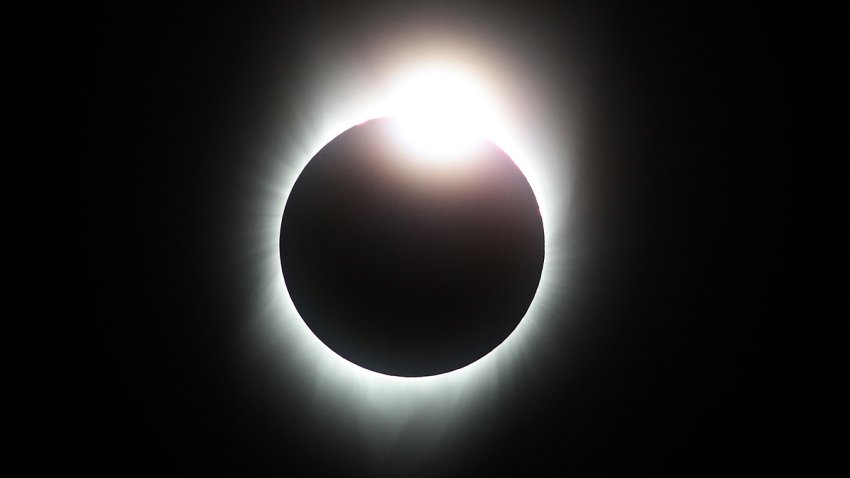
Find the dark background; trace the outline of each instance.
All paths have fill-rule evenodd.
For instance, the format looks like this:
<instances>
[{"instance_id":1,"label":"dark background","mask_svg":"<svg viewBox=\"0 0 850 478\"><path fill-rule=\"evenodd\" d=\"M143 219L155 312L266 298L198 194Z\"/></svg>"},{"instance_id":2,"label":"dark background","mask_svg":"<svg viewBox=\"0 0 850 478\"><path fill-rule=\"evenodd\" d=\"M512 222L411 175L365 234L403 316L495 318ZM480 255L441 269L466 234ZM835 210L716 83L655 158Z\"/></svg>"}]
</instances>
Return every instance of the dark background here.
<instances>
[{"instance_id":1,"label":"dark background","mask_svg":"<svg viewBox=\"0 0 850 478\"><path fill-rule=\"evenodd\" d=\"M825 345L827 308L802 297L801 282L836 291L828 274L801 272L814 252L801 239L824 230L801 202L805 166L821 156L804 138L812 117L801 113L822 84L842 78L815 55L834 30L820 22L827 14L744 5L612 7L438 3L409 8L381 2L340 6L310 2L310 6L214 7L91 6L80 9L40 7L10 15L15 34L6 74L12 78L14 158L9 169L18 248L12 259L23 262L27 306L15 312L22 323L35 325L25 344L26 428L19 441L38 454L31 467L106 471L185 471L264 472L347 476L416 471L426 476L525 470L529 475L587 470L756 470L819 467L832 453L816 370L839 353ZM247 345L234 339L244 325L247 293L227 265L227 230L237 209L232 178L253 159L239 156L255 131L269 128L288 76L307 69L300 42L312 29L350 27L351 43L367 43L375 26L415 20L425 16L477 22L488 35L516 40L516 50L546 61L550 78L567 77L565 29L581 25L588 30L584 75L594 88L575 165L575 201L568 220L582 246L564 316L580 317L579 326L550 331L555 344L532 379L498 406L490 421L411 469L402 447L385 463L366 462L342 430L330 438L299 419L302 401L281 399L274 417L245 391L262 391L261 371L245 370L238 358Z\"/></svg>"}]
</instances>

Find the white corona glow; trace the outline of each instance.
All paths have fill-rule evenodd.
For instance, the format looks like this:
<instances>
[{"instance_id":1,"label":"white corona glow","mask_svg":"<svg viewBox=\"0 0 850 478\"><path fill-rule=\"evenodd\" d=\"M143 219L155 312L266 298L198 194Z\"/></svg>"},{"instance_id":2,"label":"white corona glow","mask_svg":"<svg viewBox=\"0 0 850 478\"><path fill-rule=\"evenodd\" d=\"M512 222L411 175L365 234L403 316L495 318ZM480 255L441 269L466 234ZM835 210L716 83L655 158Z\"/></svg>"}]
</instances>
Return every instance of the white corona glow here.
<instances>
[{"instance_id":1,"label":"white corona glow","mask_svg":"<svg viewBox=\"0 0 850 478\"><path fill-rule=\"evenodd\" d=\"M354 427L363 445L378 455L391 449L396 438L411 426L430 431L422 439L423 451L444 436L474 422L499 397L522 385L522 371L534 367L535 360L548 345L548 328L559 315L556 310L567 281L566 251L561 220L568 208L569 186L562 124L551 127L543 112L548 104L539 87L521 91L506 85L529 84L504 74L498 77L478 55L473 59L446 56L445 61L423 64L391 64L381 75L352 63L341 71L319 73L337 79L321 86L311 86L296 96L301 102L286 106L295 116L300 129L282 131L277 145L266 145L260 167L248 175L244 187L245 203L243 247L241 257L256 292L250 336L253 350L267 350L269 363L251 365L277 370L278 389L303 393L313 409L306 412L310 420L331 430L344 426ZM301 319L289 296L280 265L279 241L283 211L290 192L303 167L327 143L352 126L382 116L399 116L410 127L404 138L412 146L439 154L462 146L470 137L485 136L511 157L529 181L541 210L545 237L545 256L539 288L526 314L512 334L487 355L462 368L439 375L424 377L399 377L380 374L347 361L321 342ZM544 117L532 122L534 114Z\"/></svg>"}]
</instances>

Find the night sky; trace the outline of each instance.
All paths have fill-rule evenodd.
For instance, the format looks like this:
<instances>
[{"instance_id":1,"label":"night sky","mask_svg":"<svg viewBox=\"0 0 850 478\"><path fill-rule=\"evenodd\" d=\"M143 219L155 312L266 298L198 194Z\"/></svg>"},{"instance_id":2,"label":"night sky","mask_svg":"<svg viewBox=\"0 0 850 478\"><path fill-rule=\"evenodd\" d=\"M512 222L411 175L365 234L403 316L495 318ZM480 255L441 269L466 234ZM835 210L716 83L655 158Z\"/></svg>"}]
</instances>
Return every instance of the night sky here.
<instances>
[{"instance_id":1,"label":"night sky","mask_svg":"<svg viewBox=\"0 0 850 478\"><path fill-rule=\"evenodd\" d=\"M522 476L563 476L580 471L772 470L818 466L829 453L811 399L820 393L812 373L824 359L820 328L811 325L824 312L797 299L796 272L802 263L794 200L799 166L814 150L803 148L800 85L812 63L805 29L817 30L802 13L743 6L566 6L433 1L409 8L397 2L284 2L252 7L105 6L14 14L17 33L7 74L16 79L13 135L20 151L6 179L19 194L12 207L18 210L24 288L36 291L18 320L36 324L25 353L29 428L21 441L39 453L33 469L163 472L215 472L299 476L473 476L504 471ZM311 95L323 81L337 81L335 62L359 62L389 38L430 29L439 36L444 29L501 52L511 68L532 70L549 99L544 128L570 137L571 206L561 214L570 271L550 309L545 336L481 405L462 426L436 433L415 417L376 454L353 421L343 420L347 397L323 420L314 405L323 389L304 390L297 363L274 368L275 354L260 346L251 316L257 300L243 252L252 250L250 231L243 231L251 202L244 177L264 176L265 156L276 135L295 137L305 129L299 108L327 100Z\"/></svg>"}]
</instances>

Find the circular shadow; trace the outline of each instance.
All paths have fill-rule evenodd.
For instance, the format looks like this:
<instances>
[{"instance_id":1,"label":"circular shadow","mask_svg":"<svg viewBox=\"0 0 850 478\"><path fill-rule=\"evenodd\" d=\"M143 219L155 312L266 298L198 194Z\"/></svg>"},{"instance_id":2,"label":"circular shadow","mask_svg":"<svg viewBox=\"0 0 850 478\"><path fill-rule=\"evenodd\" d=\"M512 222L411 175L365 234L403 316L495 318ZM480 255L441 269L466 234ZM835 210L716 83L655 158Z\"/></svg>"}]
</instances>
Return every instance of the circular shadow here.
<instances>
[{"instance_id":1,"label":"circular shadow","mask_svg":"<svg viewBox=\"0 0 850 478\"><path fill-rule=\"evenodd\" d=\"M540 281L544 255L543 226L535 196L525 177L510 157L490 141L481 141L461 154L439 160L417 153L400 140L395 120L382 117L351 128L332 140L311 159L295 182L284 209L280 240L281 265L286 285L297 311L314 334L337 354L362 367L385 374L400 376L428 376L455 370L482 358L508 337L528 310Z\"/></svg>"}]
</instances>

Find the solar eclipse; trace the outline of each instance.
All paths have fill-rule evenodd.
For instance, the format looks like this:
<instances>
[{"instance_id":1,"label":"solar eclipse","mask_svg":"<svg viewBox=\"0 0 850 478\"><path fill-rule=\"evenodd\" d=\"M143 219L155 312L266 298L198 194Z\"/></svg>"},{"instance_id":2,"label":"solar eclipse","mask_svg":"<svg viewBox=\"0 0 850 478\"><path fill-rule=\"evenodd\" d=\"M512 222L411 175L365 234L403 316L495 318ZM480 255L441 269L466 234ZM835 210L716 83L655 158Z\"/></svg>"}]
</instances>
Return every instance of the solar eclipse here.
<instances>
[{"instance_id":1,"label":"solar eclipse","mask_svg":"<svg viewBox=\"0 0 850 478\"><path fill-rule=\"evenodd\" d=\"M512 385L555 350L551 332L572 324L560 315L562 302L568 300L575 240L567 226L573 189L572 158L578 143L578 119L564 113L559 102L564 96L537 65L521 69L509 54L447 32L437 44L429 30L416 45L387 41L384 48L356 63L332 54L340 48L322 48L328 61L297 80L296 86L287 89L288 104L273 109L282 119L263 130L252 153L257 162L241 170L240 203L237 272L252 293L247 301L250 320L245 328L252 353L250 367L265 370L269 390L280 390L283 395L269 394L270 400L284 399L297 390L313 407L306 416L335 430L344 422L368 438L364 442L374 453L389 449L394 435L417 423L430 430L419 435L423 443L433 443L442 431L457 433L467 429L499 397L512 393ZM519 184L525 182L528 188L517 198L531 198L545 253L536 287L522 286L526 310L510 316L516 325L486 339L469 333L466 354L431 348L427 366L412 367L388 356L368 362L363 356L370 340L353 341L347 356L341 346L314 330L309 311L289 289L296 280L286 268L287 209L302 177L321 150L345 132L380 118L393 118L394 126L374 140L375 147L396 149L399 154L386 156L381 169L385 175L393 167L397 186L413 182L437 197L439 189L473 184L474 149L486 144ZM347 239L327 236L324 241L332 248ZM340 341L352 331L333 328ZM567 91L569 98L582 92L579 87ZM319 180L315 193L328 192ZM374 335L372 344L389 345ZM439 284L423 282L426 290ZM432 334L427 343L440 343ZM483 318L470 323L488 324Z\"/></svg>"}]
</instances>

